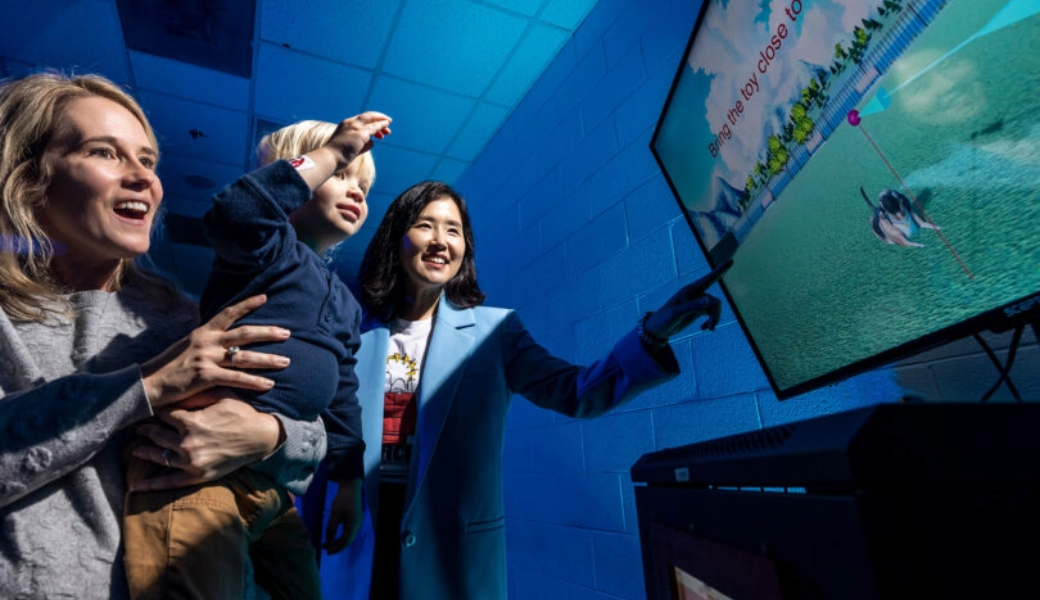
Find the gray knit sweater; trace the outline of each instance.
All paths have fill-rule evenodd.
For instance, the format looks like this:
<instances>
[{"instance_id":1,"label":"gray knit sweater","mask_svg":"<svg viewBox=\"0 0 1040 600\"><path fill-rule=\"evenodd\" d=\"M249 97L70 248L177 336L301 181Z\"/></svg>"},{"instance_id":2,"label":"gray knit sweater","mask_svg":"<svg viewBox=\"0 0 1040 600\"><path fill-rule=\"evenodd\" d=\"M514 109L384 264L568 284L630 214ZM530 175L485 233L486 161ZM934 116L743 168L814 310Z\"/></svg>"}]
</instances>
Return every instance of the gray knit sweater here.
<instances>
[{"instance_id":1,"label":"gray knit sweater","mask_svg":"<svg viewBox=\"0 0 1040 600\"><path fill-rule=\"evenodd\" d=\"M9 599L121 599L127 596L121 553L120 534L125 488L121 449L130 425L151 415L138 366L189 332L197 323L196 307L187 298L179 297L162 309L129 286L117 294L95 291L70 295L75 318L53 318L44 323L12 323L0 309L0 598ZM303 423L282 419L288 442L257 467L293 491L303 491L324 451L324 432L320 422Z\"/></svg>"}]
</instances>

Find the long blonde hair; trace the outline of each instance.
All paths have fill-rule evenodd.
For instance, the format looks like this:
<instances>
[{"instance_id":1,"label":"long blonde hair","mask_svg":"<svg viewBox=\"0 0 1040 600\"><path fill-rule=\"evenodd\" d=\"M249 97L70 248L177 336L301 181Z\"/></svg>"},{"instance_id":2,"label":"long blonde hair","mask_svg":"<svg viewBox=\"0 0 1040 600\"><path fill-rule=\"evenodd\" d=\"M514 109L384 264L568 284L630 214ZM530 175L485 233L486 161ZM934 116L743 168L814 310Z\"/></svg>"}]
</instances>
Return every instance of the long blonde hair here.
<instances>
[{"instance_id":1,"label":"long blonde hair","mask_svg":"<svg viewBox=\"0 0 1040 600\"><path fill-rule=\"evenodd\" d=\"M52 277L49 266L54 253L53 244L39 222L39 214L46 209L48 188L52 174L50 166L44 159L46 148L63 124L67 105L75 99L96 96L111 100L130 111L141 124L153 147L159 151L155 135L142 109L132 97L106 78L96 75L67 76L49 71L0 84L0 306L10 319L21 321L43 321L51 311L63 312L68 306L61 298L62 290ZM114 284L117 289L126 277L148 277L131 261L123 261Z\"/></svg>"}]
</instances>

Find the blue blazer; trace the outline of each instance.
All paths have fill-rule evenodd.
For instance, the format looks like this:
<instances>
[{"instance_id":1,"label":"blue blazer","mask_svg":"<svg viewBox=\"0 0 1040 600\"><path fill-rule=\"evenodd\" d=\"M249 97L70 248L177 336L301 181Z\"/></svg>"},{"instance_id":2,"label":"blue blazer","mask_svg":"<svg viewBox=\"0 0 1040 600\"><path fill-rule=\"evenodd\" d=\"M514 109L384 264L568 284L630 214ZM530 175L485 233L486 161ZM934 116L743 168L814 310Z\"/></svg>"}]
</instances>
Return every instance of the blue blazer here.
<instances>
[{"instance_id":1,"label":"blue blazer","mask_svg":"<svg viewBox=\"0 0 1040 600\"><path fill-rule=\"evenodd\" d=\"M538 405L575 418L601 415L678 373L676 359L669 348L651 357L633 331L620 340L607 357L583 368L556 357L535 342L513 310L484 307L458 309L442 296L425 358L418 394L419 404L416 443L401 530L401 597L407 599L506 599L505 523L502 482L502 452L508 406L515 393ZM381 447L385 367L389 338L388 326L381 324L362 334L357 370L365 440L366 510L378 506L378 481ZM326 597L366 600L372 560L371 514L366 514L365 530L344 554L323 557L322 572L343 576L345 567L352 575L337 584L351 586L352 593L326 587Z\"/></svg>"}]
</instances>

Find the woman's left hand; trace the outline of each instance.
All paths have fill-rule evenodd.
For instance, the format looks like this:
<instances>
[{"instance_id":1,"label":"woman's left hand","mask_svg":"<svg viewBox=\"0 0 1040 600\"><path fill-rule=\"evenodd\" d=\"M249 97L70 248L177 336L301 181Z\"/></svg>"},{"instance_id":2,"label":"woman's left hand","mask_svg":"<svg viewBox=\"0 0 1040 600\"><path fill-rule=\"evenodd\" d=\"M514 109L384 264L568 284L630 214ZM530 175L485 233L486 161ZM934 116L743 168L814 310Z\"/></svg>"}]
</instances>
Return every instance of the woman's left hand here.
<instances>
[{"instance_id":1,"label":"woman's left hand","mask_svg":"<svg viewBox=\"0 0 1040 600\"><path fill-rule=\"evenodd\" d=\"M719 299L706 293L708 288L712 286L732 264L731 260L716 267L708 274L681 289L659 308L651 312L644 325L646 332L653 337L663 341L687 327L703 315L708 317L701 326L702 330L713 330L717 324L721 314L721 303Z\"/></svg>"},{"instance_id":2,"label":"woman's left hand","mask_svg":"<svg viewBox=\"0 0 1040 600\"><path fill-rule=\"evenodd\" d=\"M139 458L178 469L175 473L137 481L130 491L146 491L184 487L218 479L242 467L262 460L276 450L283 435L280 422L272 415L259 412L247 403L240 400L227 388L213 388L155 413L165 424L148 423L139 427L137 433L149 438L153 445L144 444L134 449L133 454Z\"/></svg>"}]
</instances>

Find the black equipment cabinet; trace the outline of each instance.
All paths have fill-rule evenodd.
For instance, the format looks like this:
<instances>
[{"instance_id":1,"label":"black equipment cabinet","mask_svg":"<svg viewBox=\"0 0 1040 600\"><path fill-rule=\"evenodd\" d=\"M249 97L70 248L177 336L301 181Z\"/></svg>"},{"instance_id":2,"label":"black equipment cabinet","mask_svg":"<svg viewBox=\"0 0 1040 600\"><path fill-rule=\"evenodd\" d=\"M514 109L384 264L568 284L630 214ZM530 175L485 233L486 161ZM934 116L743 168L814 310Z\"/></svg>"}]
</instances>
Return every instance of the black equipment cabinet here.
<instances>
[{"instance_id":1,"label":"black equipment cabinet","mask_svg":"<svg viewBox=\"0 0 1040 600\"><path fill-rule=\"evenodd\" d=\"M749 600L952 598L1040 598L1040 404L930 404L883 404L647 454L632 467L648 600L724 599Z\"/></svg>"}]
</instances>

